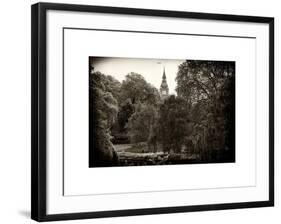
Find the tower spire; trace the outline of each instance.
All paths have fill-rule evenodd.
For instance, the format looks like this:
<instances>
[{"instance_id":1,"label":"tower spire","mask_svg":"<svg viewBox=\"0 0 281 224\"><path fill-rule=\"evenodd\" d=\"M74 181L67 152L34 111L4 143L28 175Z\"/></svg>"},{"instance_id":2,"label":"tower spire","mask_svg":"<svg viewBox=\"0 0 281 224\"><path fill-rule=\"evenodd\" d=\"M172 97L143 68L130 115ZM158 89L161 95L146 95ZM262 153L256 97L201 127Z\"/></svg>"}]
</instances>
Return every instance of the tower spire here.
<instances>
[{"instance_id":1,"label":"tower spire","mask_svg":"<svg viewBox=\"0 0 281 224\"><path fill-rule=\"evenodd\" d=\"M160 94L162 99L165 99L169 94L169 90L166 78L165 65L163 69L162 82L160 88Z\"/></svg>"},{"instance_id":2,"label":"tower spire","mask_svg":"<svg viewBox=\"0 0 281 224\"><path fill-rule=\"evenodd\" d=\"M163 79L167 80L166 79L165 66L164 66L163 70L163 74L162 79Z\"/></svg>"}]
</instances>

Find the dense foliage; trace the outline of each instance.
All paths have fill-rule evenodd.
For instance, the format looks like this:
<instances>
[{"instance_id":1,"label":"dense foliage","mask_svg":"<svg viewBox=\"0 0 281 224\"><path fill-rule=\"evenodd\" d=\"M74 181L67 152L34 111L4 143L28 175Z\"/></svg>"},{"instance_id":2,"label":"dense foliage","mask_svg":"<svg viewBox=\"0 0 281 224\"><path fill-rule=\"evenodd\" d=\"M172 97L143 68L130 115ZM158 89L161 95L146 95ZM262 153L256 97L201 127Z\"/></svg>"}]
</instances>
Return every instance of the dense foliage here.
<instances>
[{"instance_id":1,"label":"dense foliage","mask_svg":"<svg viewBox=\"0 0 281 224\"><path fill-rule=\"evenodd\" d=\"M196 162L222 162L233 161L235 157L235 68L234 62L205 61L198 61L187 60L179 66L176 78L177 85L176 90L178 96L172 95L165 99L161 99L158 90L144 79L142 75L135 73L129 73L121 83L109 75L105 75L92 69L90 73L90 162L97 166L118 165L118 157L113 144L141 144L145 142L149 152L162 151L166 153L183 154L191 156Z\"/></svg>"}]
</instances>

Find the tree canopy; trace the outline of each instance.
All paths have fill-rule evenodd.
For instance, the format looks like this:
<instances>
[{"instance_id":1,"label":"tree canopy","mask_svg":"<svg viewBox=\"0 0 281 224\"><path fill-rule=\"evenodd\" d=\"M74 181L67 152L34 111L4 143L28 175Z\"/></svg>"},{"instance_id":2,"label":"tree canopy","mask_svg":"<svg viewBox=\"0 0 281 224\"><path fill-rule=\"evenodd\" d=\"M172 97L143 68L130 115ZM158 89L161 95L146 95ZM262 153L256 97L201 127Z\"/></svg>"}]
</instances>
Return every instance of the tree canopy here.
<instances>
[{"instance_id":1,"label":"tree canopy","mask_svg":"<svg viewBox=\"0 0 281 224\"><path fill-rule=\"evenodd\" d=\"M232 161L235 156L235 62L219 61L187 60L178 66L178 71L176 77L176 95L170 95L161 99L159 92L154 86L147 82L142 75L134 72L127 74L121 83L111 75L106 75L92 69L90 73L89 81L90 105L89 109L90 117L90 159L93 163L103 166L118 164L118 157L113 144L147 144L148 150L155 152L159 150L171 154L178 154L193 155L195 160L203 162L222 161Z\"/></svg>"}]
</instances>

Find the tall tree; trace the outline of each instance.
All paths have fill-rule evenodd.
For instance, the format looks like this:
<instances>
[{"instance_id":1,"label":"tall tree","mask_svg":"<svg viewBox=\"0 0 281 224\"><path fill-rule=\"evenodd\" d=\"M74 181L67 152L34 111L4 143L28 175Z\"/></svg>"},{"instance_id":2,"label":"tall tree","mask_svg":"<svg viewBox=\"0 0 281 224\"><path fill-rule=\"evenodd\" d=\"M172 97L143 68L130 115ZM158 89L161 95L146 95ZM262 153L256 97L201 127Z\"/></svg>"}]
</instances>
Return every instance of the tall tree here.
<instances>
[{"instance_id":1,"label":"tall tree","mask_svg":"<svg viewBox=\"0 0 281 224\"><path fill-rule=\"evenodd\" d=\"M189 60L181 64L176 77L177 85L176 90L179 96L184 97L190 109L191 107L192 114L191 119L194 126L194 131L193 135L196 140L197 138L196 146L200 145L199 150L207 149L207 153L201 153L202 155L206 154L205 159L211 159L214 153L222 153L227 147L234 151L233 144L233 137L235 134L234 128L235 118L234 114L235 98L235 87L234 83L235 67L235 62Z\"/></svg>"},{"instance_id":2,"label":"tall tree","mask_svg":"<svg viewBox=\"0 0 281 224\"><path fill-rule=\"evenodd\" d=\"M102 82L104 86L106 92L110 92L115 99L117 100L118 104L121 102L121 83L116 79L110 75L106 75L102 74L101 75Z\"/></svg>"},{"instance_id":3,"label":"tall tree","mask_svg":"<svg viewBox=\"0 0 281 224\"><path fill-rule=\"evenodd\" d=\"M177 90L178 95L184 97L189 100L190 103L194 103L202 99L210 99L217 96L221 86L229 76L230 77L234 76L235 70L235 62L215 61L189 60L187 60L179 66L178 72L176 77L177 85L176 92Z\"/></svg>"},{"instance_id":4,"label":"tall tree","mask_svg":"<svg viewBox=\"0 0 281 224\"><path fill-rule=\"evenodd\" d=\"M118 122L119 130L120 132L124 132L126 131L126 127L129 120L129 119L134 112L135 110L135 106L132 104L131 99L126 99L125 101L121 103L119 107L118 118Z\"/></svg>"},{"instance_id":5,"label":"tall tree","mask_svg":"<svg viewBox=\"0 0 281 224\"><path fill-rule=\"evenodd\" d=\"M136 105L135 111L129 119L127 126L128 128L128 134L130 138L130 141L133 143L143 142L148 140L151 129L151 127L154 123L156 118L156 108L152 105L140 103Z\"/></svg>"},{"instance_id":6,"label":"tall tree","mask_svg":"<svg viewBox=\"0 0 281 224\"><path fill-rule=\"evenodd\" d=\"M118 158L113 146L110 140L110 129L116 119L118 108L118 104L112 93L107 89L109 88L107 84L110 83L108 77L99 72L95 72L92 68L90 72L89 83L89 144L89 160L90 166L110 166L114 165L118 163Z\"/></svg>"},{"instance_id":7,"label":"tall tree","mask_svg":"<svg viewBox=\"0 0 281 224\"><path fill-rule=\"evenodd\" d=\"M132 72L126 75L126 79L122 82L120 90L120 101L119 106L118 121L119 131L123 133L127 131L127 125L129 120L131 116L135 112L136 106L140 104L145 105L155 105L160 101L160 96L158 90L146 81L142 75Z\"/></svg>"},{"instance_id":8,"label":"tall tree","mask_svg":"<svg viewBox=\"0 0 281 224\"><path fill-rule=\"evenodd\" d=\"M163 151L169 152L172 150L177 153L181 152L182 146L183 146L185 137L190 134L189 125L189 113L185 100L181 97L177 97L173 95L166 99L160 107L159 114L158 127L159 139L162 144Z\"/></svg>"},{"instance_id":9,"label":"tall tree","mask_svg":"<svg viewBox=\"0 0 281 224\"><path fill-rule=\"evenodd\" d=\"M121 88L123 101L127 99L131 99L132 104L141 103L155 104L159 101L160 97L157 89L147 82L142 75L132 72L126 76L126 77L122 84Z\"/></svg>"}]
</instances>

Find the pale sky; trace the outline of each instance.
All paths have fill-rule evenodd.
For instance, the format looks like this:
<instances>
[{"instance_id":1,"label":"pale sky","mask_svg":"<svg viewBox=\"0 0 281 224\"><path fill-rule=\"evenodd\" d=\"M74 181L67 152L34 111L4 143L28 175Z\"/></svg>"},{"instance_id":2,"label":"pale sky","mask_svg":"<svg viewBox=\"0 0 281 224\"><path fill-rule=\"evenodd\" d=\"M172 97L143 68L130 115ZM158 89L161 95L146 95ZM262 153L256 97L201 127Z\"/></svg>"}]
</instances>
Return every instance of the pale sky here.
<instances>
[{"instance_id":1,"label":"pale sky","mask_svg":"<svg viewBox=\"0 0 281 224\"><path fill-rule=\"evenodd\" d=\"M163 59L152 59L130 58L96 57L91 57L92 62L95 69L95 71L99 71L104 74L112 76L121 82L125 79L125 77L128 73L133 72L140 74L145 78L145 80L151 84L159 90L161 84L164 66L166 72L166 76L170 94L176 94L175 90L176 84L175 80L178 69L178 66L185 60Z\"/></svg>"}]
</instances>

